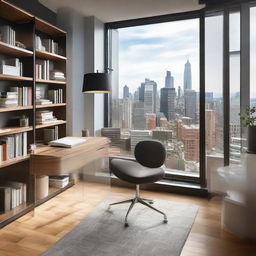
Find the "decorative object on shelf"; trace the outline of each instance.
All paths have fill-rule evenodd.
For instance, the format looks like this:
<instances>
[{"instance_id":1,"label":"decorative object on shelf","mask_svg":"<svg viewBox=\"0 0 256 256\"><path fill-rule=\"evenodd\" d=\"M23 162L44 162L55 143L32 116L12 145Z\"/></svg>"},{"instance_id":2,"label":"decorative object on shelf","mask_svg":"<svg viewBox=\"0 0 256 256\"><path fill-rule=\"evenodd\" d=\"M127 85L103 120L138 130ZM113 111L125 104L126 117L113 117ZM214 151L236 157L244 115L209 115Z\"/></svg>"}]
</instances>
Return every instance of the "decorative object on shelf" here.
<instances>
[{"instance_id":1,"label":"decorative object on shelf","mask_svg":"<svg viewBox=\"0 0 256 256\"><path fill-rule=\"evenodd\" d=\"M82 137L89 137L90 136L89 133L89 129L84 129L86 130L82 130Z\"/></svg>"},{"instance_id":2,"label":"decorative object on shelf","mask_svg":"<svg viewBox=\"0 0 256 256\"><path fill-rule=\"evenodd\" d=\"M83 87L82 92L85 93L110 93L111 91L110 74L108 73L100 73L96 72L98 73L88 73L84 75Z\"/></svg>"},{"instance_id":3,"label":"decorative object on shelf","mask_svg":"<svg viewBox=\"0 0 256 256\"><path fill-rule=\"evenodd\" d=\"M22 114L19 120L20 120L20 127L28 127L29 125L29 118L24 114Z\"/></svg>"},{"instance_id":4,"label":"decorative object on shelf","mask_svg":"<svg viewBox=\"0 0 256 256\"><path fill-rule=\"evenodd\" d=\"M241 121L243 126L247 127L247 152L250 153L256 154L256 107L252 107L252 109L249 105L245 110L245 111L239 114L240 116Z\"/></svg>"}]
</instances>

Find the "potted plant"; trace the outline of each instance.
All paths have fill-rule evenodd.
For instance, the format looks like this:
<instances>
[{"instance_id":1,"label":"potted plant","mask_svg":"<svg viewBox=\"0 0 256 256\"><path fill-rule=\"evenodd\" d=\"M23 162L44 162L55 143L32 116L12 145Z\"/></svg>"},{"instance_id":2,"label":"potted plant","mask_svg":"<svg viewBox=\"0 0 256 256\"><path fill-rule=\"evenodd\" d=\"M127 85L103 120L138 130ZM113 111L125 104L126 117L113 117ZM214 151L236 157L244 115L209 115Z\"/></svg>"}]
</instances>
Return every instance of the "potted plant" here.
<instances>
[{"instance_id":1,"label":"potted plant","mask_svg":"<svg viewBox=\"0 0 256 256\"><path fill-rule=\"evenodd\" d=\"M241 123L246 127L248 127L247 134L247 152L256 154L256 107L252 107L248 106L245 110L244 112L239 114L240 115Z\"/></svg>"}]
</instances>

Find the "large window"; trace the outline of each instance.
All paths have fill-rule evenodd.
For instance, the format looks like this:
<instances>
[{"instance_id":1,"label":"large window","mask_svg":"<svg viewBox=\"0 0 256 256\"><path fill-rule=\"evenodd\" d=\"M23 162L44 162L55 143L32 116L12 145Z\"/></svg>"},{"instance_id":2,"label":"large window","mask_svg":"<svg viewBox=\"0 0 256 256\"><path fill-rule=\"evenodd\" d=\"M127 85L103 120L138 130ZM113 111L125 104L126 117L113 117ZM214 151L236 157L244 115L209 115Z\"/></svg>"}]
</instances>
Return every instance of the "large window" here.
<instances>
[{"instance_id":1,"label":"large window","mask_svg":"<svg viewBox=\"0 0 256 256\"><path fill-rule=\"evenodd\" d=\"M104 135L113 136L118 139L112 143L112 154L132 156L136 145L140 140L151 139L159 140L165 145L167 152L166 167L173 172L183 174L188 174L198 177L200 166L200 128L199 95L200 84L199 79L199 18L190 19L147 25L122 28L112 31L111 39L118 41L118 50L112 47L112 62L118 63L118 67L113 67L117 92L112 96L111 107L111 127L103 130Z\"/></svg>"}]
</instances>

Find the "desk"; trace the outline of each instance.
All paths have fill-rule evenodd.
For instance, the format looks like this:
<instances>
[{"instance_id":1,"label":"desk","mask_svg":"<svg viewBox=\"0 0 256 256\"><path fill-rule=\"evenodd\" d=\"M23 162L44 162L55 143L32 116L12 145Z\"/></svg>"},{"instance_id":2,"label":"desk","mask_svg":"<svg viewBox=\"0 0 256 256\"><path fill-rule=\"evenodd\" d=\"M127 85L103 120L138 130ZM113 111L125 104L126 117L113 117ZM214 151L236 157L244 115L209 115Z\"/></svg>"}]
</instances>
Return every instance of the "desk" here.
<instances>
[{"instance_id":1,"label":"desk","mask_svg":"<svg viewBox=\"0 0 256 256\"><path fill-rule=\"evenodd\" d=\"M30 159L30 170L32 174L39 175L44 175L55 176L60 175L69 174L75 171L89 163L95 160L103 157L108 155L108 150L110 142L108 138L102 137L86 137L86 143L70 148L52 147L48 146L36 149L34 153L31 154Z\"/></svg>"}]
</instances>

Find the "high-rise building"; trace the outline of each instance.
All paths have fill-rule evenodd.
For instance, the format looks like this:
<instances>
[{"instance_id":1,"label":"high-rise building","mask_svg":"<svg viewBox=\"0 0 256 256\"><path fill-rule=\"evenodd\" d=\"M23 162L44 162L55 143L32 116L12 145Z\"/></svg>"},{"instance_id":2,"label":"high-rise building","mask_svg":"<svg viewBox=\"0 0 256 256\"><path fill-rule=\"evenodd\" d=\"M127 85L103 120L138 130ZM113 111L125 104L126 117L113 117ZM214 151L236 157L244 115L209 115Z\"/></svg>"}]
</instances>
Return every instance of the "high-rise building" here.
<instances>
[{"instance_id":1,"label":"high-rise building","mask_svg":"<svg viewBox=\"0 0 256 256\"><path fill-rule=\"evenodd\" d=\"M189 61L188 59L185 65L184 72L184 93L185 91L186 90L192 90L192 78L191 69L191 65Z\"/></svg>"},{"instance_id":2,"label":"high-rise building","mask_svg":"<svg viewBox=\"0 0 256 256\"><path fill-rule=\"evenodd\" d=\"M138 142L145 140L151 140L152 138L152 131L146 130L131 130L131 136L130 134L131 140L131 150L134 151L135 147L136 146Z\"/></svg>"},{"instance_id":3,"label":"high-rise building","mask_svg":"<svg viewBox=\"0 0 256 256\"><path fill-rule=\"evenodd\" d=\"M152 113L146 113L146 129L148 130L152 130L156 128L156 114Z\"/></svg>"},{"instance_id":4,"label":"high-rise building","mask_svg":"<svg viewBox=\"0 0 256 256\"><path fill-rule=\"evenodd\" d=\"M148 98L149 95L149 91L152 91L153 98L152 101L152 112L149 113L156 113L157 111L157 96L158 98L157 89L157 83L154 81L147 78L146 77L145 82L141 83L141 86L139 92L139 100L143 102L145 102L145 93L146 93ZM147 98L147 103L146 105L148 105L148 101L149 99ZM147 92L144 91L148 90L147 91ZM147 107L149 106L145 106Z\"/></svg>"},{"instance_id":5,"label":"high-rise building","mask_svg":"<svg viewBox=\"0 0 256 256\"><path fill-rule=\"evenodd\" d=\"M164 114L168 121L169 120L173 120L175 117L175 103L176 95L175 88L161 88L160 106L160 112L164 113Z\"/></svg>"},{"instance_id":6,"label":"high-rise building","mask_svg":"<svg viewBox=\"0 0 256 256\"><path fill-rule=\"evenodd\" d=\"M123 88L123 99L128 98L129 98L129 88L126 84Z\"/></svg>"},{"instance_id":7,"label":"high-rise building","mask_svg":"<svg viewBox=\"0 0 256 256\"><path fill-rule=\"evenodd\" d=\"M132 100L129 96L128 98L124 98L123 100L122 115L122 128L131 129L132 127Z\"/></svg>"},{"instance_id":8,"label":"high-rise building","mask_svg":"<svg viewBox=\"0 0 256 256\"><path fill-rule=\"evenodd\" d=\"M117 128L109 127L107 128L102 128L101 131L101 136L109 138L111 140L111 144L112 146L116 146L119 147L120 145L120 139L121 135L120 128Z\"/></svg>"},{"instance_id":9,"label":"high-rise building","mask_svg":"<svg viewBox=\"0 0 256 256\"><path fill-rule=\"evenodd\" d=\"M178 99L180 99L181 95L181 86L178 86Z\"/></svg>"},{"instance_id":10,"label":"high-rise building","mask_svg":"<svg viewBox=\"0 0 256 256\"><path fill-rule=\"evenodd\" d=\"M153 130L152 137L155 140L160 140L161 142L165 142L173 140L172 139L172 131L170 130Z\"/></svg>"},{"instance_id":11,"label":"high-rise building","mask_svg":"<svg viewBox=\"0 0 256 256\"><path fill-rule=\"evenodd\" d=\"M166 71L165 84L165 88L174 88L174 78L175 77L171 76L171 71Z\"/></svg>"},{"instance_id":12,"label":"high-rise building","mask_svg":"<svg viewBox=\"0 0 256 256\"><path fill-rule=\"evenodd\" d=\"M186 125L180 120L177 121L176 130L177 138L183 142L184 148L184 154L185 160L198 162L199 160L199 135L200 137L199 130L199 125Z\"/></svg>"},{"instance_id":13,"label":"high-rise building","mask_svg":"<svg viewBox=\"0 0 256 256\"><path fill-rule=\"evenodd\" d=\"M144 129L146 129L146 122L144 110L144 102L138 101L133 103L133 128L137 130Z\"/></svg>"},{"instance_id":14,"label":"high-rise building","mask_svg":"<svg viewBox=\"0 0 256 256\"><path fill-rule=\"evenodd\" d=\"M193 90L187 90L184 92L185 108L185 116L193 119L193 121L196 121L197 119L197 113L196 115L197 107L197 95L195 91Z\"/></svg>"},{"instance_id":15,"label":"high-rise building","mask_svg":"<svg viewBox=\"0 0 256 256\"><path fill-rule=\"evenodd\" d=\"M145 113L154 113L154 107L155 103L154 100L155 98L153 86L152 84L147 84L145 85L144 98L144 109Z\"/></svg>"},{"instance_id":16,"label":"high-rise building","mask_svg":"<svg viewBox=\"0 0 256 256\"><path fill-rule=\"evenodd\" d=\"M207 110L205 111L206 117L205 123L206 129L206 147L208 152L212 150L216 145L216 111L214 110Z\"/></svg>"}]
</instances>

